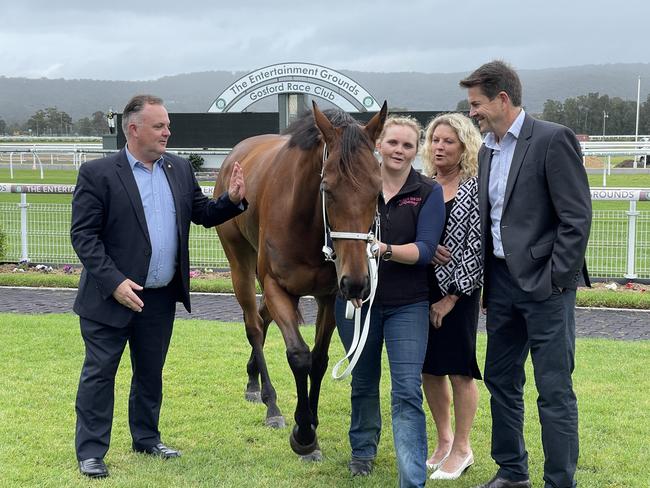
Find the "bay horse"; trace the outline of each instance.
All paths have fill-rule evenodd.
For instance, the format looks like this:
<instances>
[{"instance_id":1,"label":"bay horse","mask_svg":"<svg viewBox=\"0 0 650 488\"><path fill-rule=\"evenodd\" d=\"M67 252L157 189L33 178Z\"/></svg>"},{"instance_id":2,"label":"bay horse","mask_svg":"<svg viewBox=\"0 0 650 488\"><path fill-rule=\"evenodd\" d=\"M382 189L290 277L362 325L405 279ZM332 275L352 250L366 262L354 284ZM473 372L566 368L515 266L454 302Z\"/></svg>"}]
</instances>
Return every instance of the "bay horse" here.
<instances>
[{"instance_id":1,"label":"bay horse","mask_svg":"<svg viewBox=\"0 0 650 488\"><path fill-rule=\"evenodd\" d=\"M335 325L334 302L338 289L346 299L366 298L370 288L366 240L333 239L334 261L326 260L323 255L325 220L332 232L368 233L376 214L378 196L382 188L379 164L373 153L375 142L383 128L387 111L386 104L365 126L361 126L347 113L337 110L322 111L313 102L313 110L292 124L283 135L262 135L249 138L235 146L224 162L215 185L215 196L227 190L234 160L239 162L243 169L248 210L216 228L230 266L234 291L243 313L247 337L252 350L247 366L248 381L245 396L250 401L262 401L267 407L265 423L272 427L285 427L284 417L277 405L276 392L270 380L263 349L269 323L274 320L282 333L286 348L287 359L295 379L297 400L290 446L304 460L322 460L316 433L321 383L328 366L328 350ZM309 349L298 330L302 319L298 306L299 297L313 295L318 305L313 351ZM259 308L256 303L255 279L256 275L263 293Z\"/></svg>"}]
</instances>

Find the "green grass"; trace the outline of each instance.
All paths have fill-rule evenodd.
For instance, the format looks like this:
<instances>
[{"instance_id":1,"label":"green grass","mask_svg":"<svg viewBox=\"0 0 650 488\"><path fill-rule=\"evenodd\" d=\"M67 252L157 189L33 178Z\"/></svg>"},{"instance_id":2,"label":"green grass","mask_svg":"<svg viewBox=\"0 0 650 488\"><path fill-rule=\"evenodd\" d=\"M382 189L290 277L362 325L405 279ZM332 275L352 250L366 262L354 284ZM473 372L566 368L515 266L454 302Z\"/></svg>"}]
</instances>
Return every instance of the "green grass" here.
<instances>
[{"instance_id":1,"label":"green grass","mask_svg":"<svg viewBox=\"0 0 650 488\"><path fill-rule=\"evenodd\" d=\"M243 400L249 349L242 324L177 320L165 372L165 398L161 418L162 439L183 451L183 458L166 462L131 453L126 414L130 369L127 351L117 376L115 414L111 447L106 459L112 477L100 482L104 487L189 486L252 487L395 486L396 468L390 428L388 371L383 375L381 391L384 431L375 472L368 479L349 479L346 466L350 454L347 436L350 409L348 383L325 378L321 401L319 436L325 461L312 464L300 462L291 452L288 443L289 429L273 430L263 427L264 407ZM0 353L0 465L2 486L49 487L97 486L78 475L74 452L74 399L84 351L76 317L69 315L35 316L0 314L0 331L4 341ZM578 339L574 385L579 398L581 451L577 475L579 486L606 488L646 488L650 475L648 443L650 436L650 380L646 372L650 341L631 342L591 339ZM475 486L494 475L495 467L489 455L490 423L488 396L482 383L478 384L482 394L472 437L476 464L460 480L443 484L449 488ZM275 326L270 327L265 354L283 412L290 428L295 401L293 378L287 365L282 338ZM526 435L533 486L541 486L543 456L540 443L532 373L529 367L526 391ZM343 354L336 335L330 353L332 363ZM479 364L484 363L485 335L478 335ZM307 342L312 343L313 327L302 327ZM433 422L427 413L430 444Z\"/></svg>"}]
</instances>

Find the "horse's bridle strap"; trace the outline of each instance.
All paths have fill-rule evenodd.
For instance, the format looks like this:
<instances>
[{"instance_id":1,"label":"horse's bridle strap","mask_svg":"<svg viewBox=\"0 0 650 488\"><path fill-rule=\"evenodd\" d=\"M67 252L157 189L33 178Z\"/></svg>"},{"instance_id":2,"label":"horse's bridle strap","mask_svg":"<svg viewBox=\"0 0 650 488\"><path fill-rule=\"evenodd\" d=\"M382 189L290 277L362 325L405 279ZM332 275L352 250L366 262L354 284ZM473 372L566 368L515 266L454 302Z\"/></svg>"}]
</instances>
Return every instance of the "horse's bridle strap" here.
<instances>
[{"instance_id":1,"label":"horse's bridle strap","mask_svg":"<svg viewBox=\"0 0 650 488\"><path fill-rule=\"evenodd\" d=\"M369 239L369 233L340 232L329 230L329 234L332 239L337 239L360 240L364 240L364 241Z\"/></svg>"}]
</instances>

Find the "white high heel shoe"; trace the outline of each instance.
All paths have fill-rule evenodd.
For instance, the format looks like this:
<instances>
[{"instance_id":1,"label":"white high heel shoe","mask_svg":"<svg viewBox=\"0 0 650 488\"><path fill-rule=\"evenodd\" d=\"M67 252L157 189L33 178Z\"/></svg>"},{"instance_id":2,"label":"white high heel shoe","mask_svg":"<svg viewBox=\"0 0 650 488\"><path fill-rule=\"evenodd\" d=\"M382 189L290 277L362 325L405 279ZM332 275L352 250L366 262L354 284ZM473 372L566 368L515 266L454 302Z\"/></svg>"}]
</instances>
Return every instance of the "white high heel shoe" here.
<instances>
[{"instance_id":1,"label":"white high heel shoe","mask_svg":"<svg viewBox=\"0 0 650 488\"><path fill-rule=\"evenodd\" d=\"M431 474L430 479L435 480L453 480L457 479L474 463L473 452L470 451L469 455L465 458L457 470L453 472L449 472L443 471L440 467L435 471Z\"/></svg>"},{"instance_id":2,"label":"white high heel shoe","mask_svg":"<svg viewBox=\"0 0 650 488\"><path fill-rule=\"evenodd\" d=\"M451 451L451 450L442 458L441 458L439 462L435 463L430 463L427 459L426 464L427 468L434 471L438 469L442 463L446 460L449 455Z\"/></svg>"}]
</instances>

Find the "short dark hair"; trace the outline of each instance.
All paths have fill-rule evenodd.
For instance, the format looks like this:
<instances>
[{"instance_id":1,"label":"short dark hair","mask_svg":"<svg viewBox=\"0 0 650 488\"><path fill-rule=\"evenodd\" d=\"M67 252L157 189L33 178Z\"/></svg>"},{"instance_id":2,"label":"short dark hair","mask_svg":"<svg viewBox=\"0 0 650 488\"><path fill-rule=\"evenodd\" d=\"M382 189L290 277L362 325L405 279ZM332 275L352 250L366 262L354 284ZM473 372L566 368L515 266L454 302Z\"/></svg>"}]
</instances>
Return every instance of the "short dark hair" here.
<instances>
[{"instance_id":1,"label":"short dark hair","mask_svg":"<svg viewBox=\"0 0 650 488\"><path fill-rule=\"evenodd\" d=\"M142 111L146 104L157 105L163 105L163 101L162 98L156 96L145 94L137 95L131 98L124 108L122 115L122 129L126 137L128 134L128 125L132 116Z\"/></svg>"},{"instance_id":2,"label":"short dark hair","mask_svg":"<svg viewBox=\"0 0 650 488\"><path fill-rule=\"evenodd\" d=\"M502 91L507 93L513 105L517 107L521 107L522 97L522 86L518 75L514 69L508 64L500 60L496 60L484 64L477 69L466 78L459 82L460 86L464 88L479 86L485 96L492 100Z\"/></svg>"}]
</instances>

